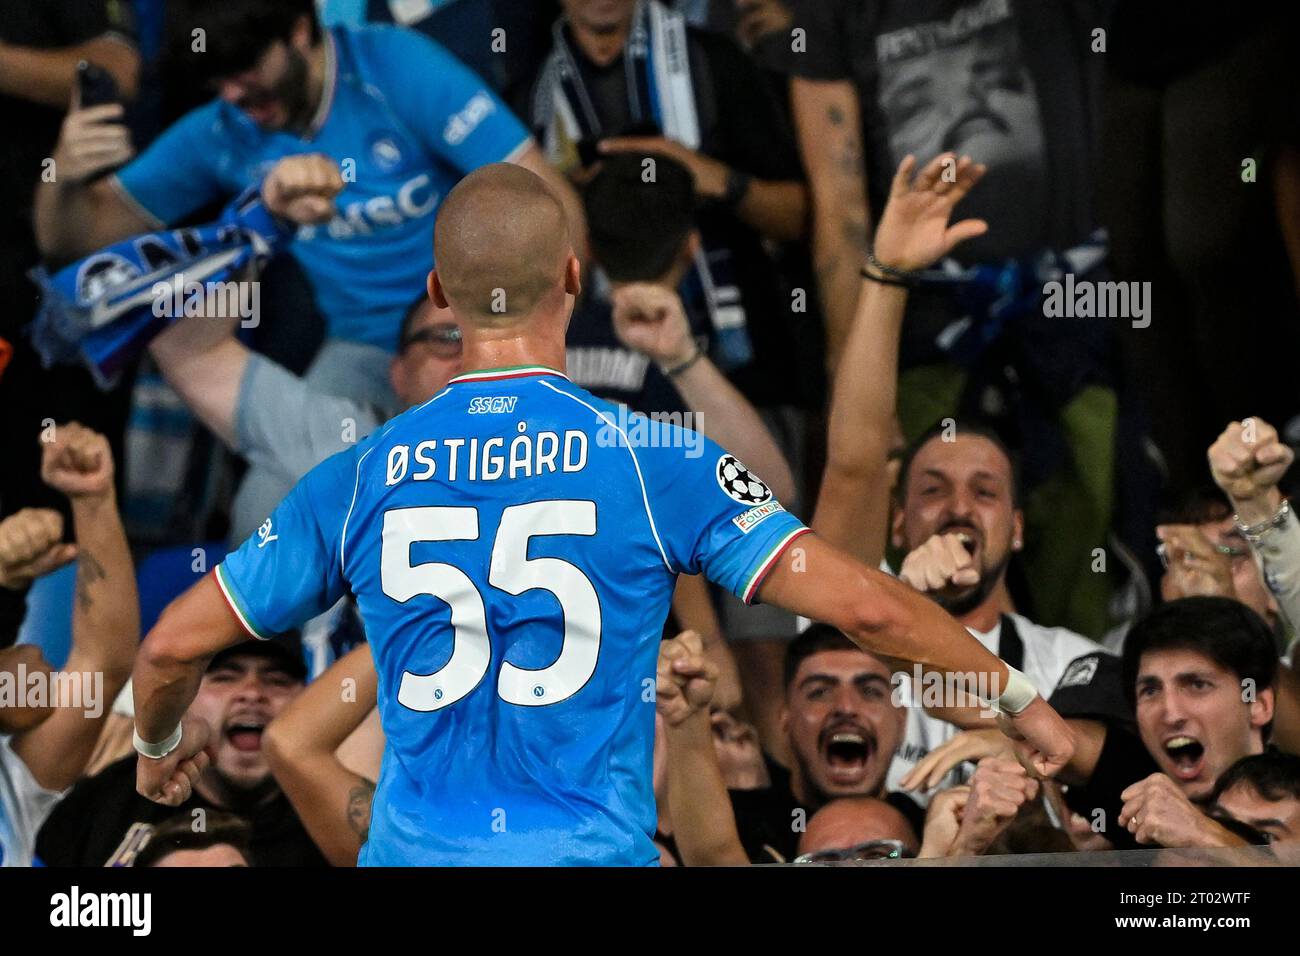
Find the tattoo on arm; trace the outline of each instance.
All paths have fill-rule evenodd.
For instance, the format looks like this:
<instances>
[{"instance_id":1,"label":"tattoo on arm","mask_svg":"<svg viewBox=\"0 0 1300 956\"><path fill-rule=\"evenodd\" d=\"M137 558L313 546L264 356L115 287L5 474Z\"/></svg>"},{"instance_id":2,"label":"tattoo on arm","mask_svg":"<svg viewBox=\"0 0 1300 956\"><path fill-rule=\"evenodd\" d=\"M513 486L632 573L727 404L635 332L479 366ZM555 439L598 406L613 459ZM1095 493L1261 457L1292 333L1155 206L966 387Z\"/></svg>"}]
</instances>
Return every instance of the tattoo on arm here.
<instances>
[{"instance_id":1,"label":"tattoo on arm","mask_svg":"<svg viewBox=\"0 0 1300 956\"><path fill-rule=\"evenodd\" d=\"M83 551L79 556L76 589L77 602L83 612L90 609L94 601L91 586L107 577L103 567L91 553Z\"/></svg>"},{"instance_id":2,"label":"tattoo on arm","mask_svg":"<svg viewBox=\"0 0 1300 956\"><path fill-rule=\"evenodd\" d=\"M855 217L846 220L841 224L842 234L846 242L856 251L866 252L869 244L867 224Z\"/></svg>"},{"instance_id":3,"label":"tattoo on arm","mask_svg":"<svg viewBox=\"0 0 1300 956\"><path fill-rule=\"evenodd\" d=\"M376 788L374 783L366 781L359 785L352 788L348 796L346 812L349 824L358 835L363 843L368 839L368 832L370 821L373 796Z\"/></svg>"}]
</instances>

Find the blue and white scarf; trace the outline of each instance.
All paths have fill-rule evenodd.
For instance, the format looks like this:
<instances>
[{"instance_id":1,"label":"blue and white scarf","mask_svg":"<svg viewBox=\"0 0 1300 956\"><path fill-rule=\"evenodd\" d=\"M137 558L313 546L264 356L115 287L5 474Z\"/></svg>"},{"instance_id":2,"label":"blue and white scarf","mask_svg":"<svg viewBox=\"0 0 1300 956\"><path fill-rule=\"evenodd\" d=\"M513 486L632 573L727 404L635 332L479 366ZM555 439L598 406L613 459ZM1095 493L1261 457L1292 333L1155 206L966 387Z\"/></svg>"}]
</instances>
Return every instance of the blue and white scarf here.
<instances>
[{"instance_id":1,"label":"blue and white scarf","mask_svg":"<svg viewBox=\"0 0 1300 956\"><path fill-rule=\"evenodd\" d=\"M691 73L686 19L656 0L639 0L624 52L631 122L634 127L656 127L667 138L698 152L702 141ZM553 47L543 67L535 93L531 119L550 163L565 172L579 163L577 143L621 132L604 130L565 33L563 17L553 27ZM730 249L708 245L707 240L696 254L692 278L699 283L714 328L719 364L728 369L744 366L752 359L752 348L739 286L734 281Z\"/></svg>"},{"instance_id":2,"label":"blue and white scarf","mask_svg":"<svg viewBox=\"0 0 1300 956\"><path fill-rule=\"evenodd\" d=\"M177 311L156 308L161 290L192 283L222 282L242 278L249 265L258 270L293 236L291 228L271 215L253 187L231 202L212 225L143 234L111 245L50 274L43 266L32 269L31 276L41 289L41 306L30 329L32 344L46 366L84 362L101 389L110 389L126 366L143 352L152 338L177 318Z\"/></svg>"}]
</instances>

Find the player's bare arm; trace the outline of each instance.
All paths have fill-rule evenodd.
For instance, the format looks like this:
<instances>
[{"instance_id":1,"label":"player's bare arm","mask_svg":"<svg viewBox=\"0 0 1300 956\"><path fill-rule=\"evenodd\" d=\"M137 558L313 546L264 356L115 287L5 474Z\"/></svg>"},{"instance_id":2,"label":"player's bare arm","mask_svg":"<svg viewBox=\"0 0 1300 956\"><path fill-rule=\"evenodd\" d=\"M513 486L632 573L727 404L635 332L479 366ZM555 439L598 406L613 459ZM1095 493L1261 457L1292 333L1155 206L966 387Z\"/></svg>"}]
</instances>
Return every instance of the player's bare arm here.
<instances>
[{"instance_id":1,"label":"player's bare arm","mask_svg":"<svg viewBox=\"0 0 1300 956\"><path fill-rule=\"evenodd\" d=\"M812 534L804 534L785 549L757 591L760 600L835 626L866 650L897 666L915 663L926 672L967 674L1006 695L1002 708L1009 732L1023 738L1027 748L1023 756L1041 776L1052 776L1068 763L1074 749L1073 735L1064 722L1021 675L1017 675L938 606L906 584L858 562Z\"/></svg>"},{"instance_id":2,"label":"player's bare arm","mask_svg":"<svg viewBox=\"0 0 1300 956\"><path fill-rule=\"evenodd\" d=\"M206 722L184 716L196 693L208 662L216 652L249 638L210 574L169 604L140 647L132 677L135 709L137 764L137 791L152 800L173 807L188 799L194 783L210 760L204 751L210 732Z\"/></svg>"},{"instance_id":3,"label":"player's bare arm","mask_svg":"<svg viewBox=\"0 0 1300 956\"><path fill-rule=\"evenodd\" d=\"M337 752L374 709L377 701L377 676L368 644L363 644L341 658L315 680L266 728L262 746L275 776L317 846L333 866L354 866L368 829L374 782L346 767Z\"/></svg>"},{"instance_id":4,"label":"player's bare arm","mask_svg":"<svg viewBox=\"0 0 1300 956\"><path fill-rule=\"evenodd\" d=\"M875 279L862 277L856 311L845 347L841 373L835 378L828 424L827 460L812 525L814 530L868 565L877 565L883 557L889 518L888 461L897 403L898 355L902 323L908 299L907 287L888 283L889 277L873 266L867 267ZM982 220L967 220L949 225L955 205L978 183L986 167L950 153L937 156L918 171L915 157L905 157L898 167L876 234L874 252L877 262L904 273L928 267L966 239L982 234L988 227Z\"/></svg>"}]
</instances>

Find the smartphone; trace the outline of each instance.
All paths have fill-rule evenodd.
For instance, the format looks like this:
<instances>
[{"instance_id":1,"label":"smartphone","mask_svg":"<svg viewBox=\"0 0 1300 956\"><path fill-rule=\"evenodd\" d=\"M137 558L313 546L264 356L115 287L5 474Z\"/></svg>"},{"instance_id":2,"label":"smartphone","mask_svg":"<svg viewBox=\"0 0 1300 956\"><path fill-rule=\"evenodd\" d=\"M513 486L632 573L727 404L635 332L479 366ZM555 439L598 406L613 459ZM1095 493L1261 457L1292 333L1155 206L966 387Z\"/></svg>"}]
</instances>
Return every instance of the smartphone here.
<instances>
[{"instance_id":1,"label":"smartphone","mask_svg":"<svg viewBox=\"0 0 1300 956\"><path fill-rule=\"evenodd\" d=\"M80 96L80 107L85 108L119 102L119 93L116 82L108 71L98 65L82 60L77 63L77 80Z\"/></svg>"}]
</instances>

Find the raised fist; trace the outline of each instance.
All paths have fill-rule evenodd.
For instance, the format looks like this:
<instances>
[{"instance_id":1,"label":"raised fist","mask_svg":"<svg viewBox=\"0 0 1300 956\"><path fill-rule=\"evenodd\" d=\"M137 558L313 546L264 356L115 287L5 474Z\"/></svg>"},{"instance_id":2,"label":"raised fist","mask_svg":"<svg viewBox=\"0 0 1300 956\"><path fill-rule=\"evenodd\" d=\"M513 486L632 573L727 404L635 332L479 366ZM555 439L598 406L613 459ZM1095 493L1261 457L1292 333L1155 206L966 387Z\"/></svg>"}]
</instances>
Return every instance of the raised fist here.
<instances>
[{"instance_id":1,"label":"raised fist","mask_svg":"<svg viewBox=\"0 0 1300 956\"><path fill-rule=\"evenodd\" d=\"M53 427L53 441L43 442L41 471L42 479L52 487L73 499L108 496L113 492L114 465L109 444L102 435L74 421Z\"/></svg>"},{"instance_id":2,"label":"raised fist","mask_svg":"<svg viewBox=\"0 0 1300 956\"><path fill-rule=\"evenodd\" d=\"M661 642L657 671L656 700L657 709L669 727L676 727L696 713L709 710L718 676L717 668L706 658L701 637L695 631L685 631L677 637Z\"/></svg>"},{"instance_id":3,"label":"raised fist","mask_svg":"<svg viewBox=\"0 0 1300 956\"><path fill-rule=\"evenodd\" d=\"M671 367L687 360L696 348L681 301L675 291L650 283L632 283L613 290L612 297L612 314L615 333L623 344L662 365Z\"/></svg>"},{"instance_id":4,"label":"raised fist","mask_svg":"<svg viewBox=\"0 0 1300 956\"><path fill-rule=\"evenodd\" d=\"M1213 481L1229 496L1238 512L1243 504L1260 502L1276 492L1276 486L1294 459L1294 454L1288 446L1281 442L1275 429L1262 419L1248 418L1240 422L1231 422L1207 451ZM1266 509L1270 514L1280 502L1280 496L1275 505Z\"/></svg>"}]
</instances>

